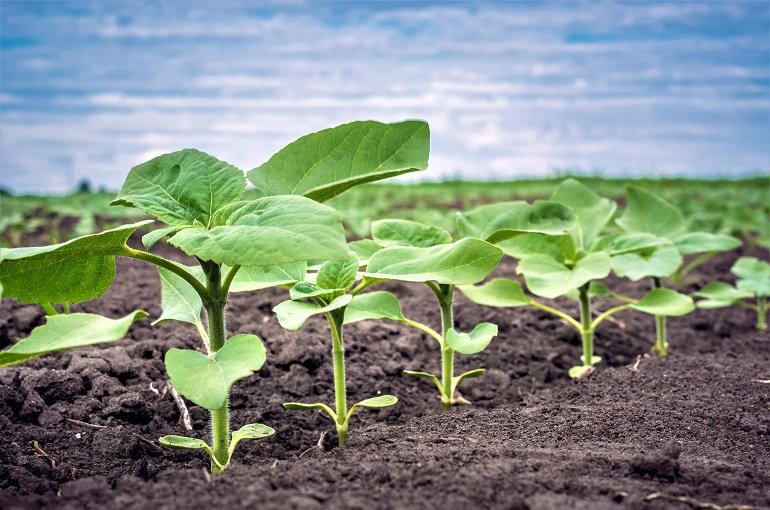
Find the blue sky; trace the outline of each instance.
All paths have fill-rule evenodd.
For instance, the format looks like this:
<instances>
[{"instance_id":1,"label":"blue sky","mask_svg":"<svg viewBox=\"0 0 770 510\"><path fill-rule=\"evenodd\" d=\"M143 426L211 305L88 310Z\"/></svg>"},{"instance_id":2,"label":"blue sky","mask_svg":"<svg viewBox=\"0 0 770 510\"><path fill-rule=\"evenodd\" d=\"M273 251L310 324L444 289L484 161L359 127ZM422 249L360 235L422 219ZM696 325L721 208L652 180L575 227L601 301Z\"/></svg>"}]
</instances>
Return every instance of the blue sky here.
<instances>
[{"instance_id":1,"label":"blue sky","mask_svg":"<svg viewBox=\"0 0 770 510\"><path fill-rule=\"evenodd\" d=\"M453 177L492 179L550 175L567 170L608 175L701 176L738 176L770 171L769 3L765 1L643 2L367 2L25 1L3 0L0 6L0 184L18 192L64 192L85 176L95 184L118 189L129 168L154 156L192 145L247 170L262 163L274 152L302 134L356 119L398 120L418 117L430 121L433 139L430 168L420 176L432 180Z\"/></svg>"}]
</instances>

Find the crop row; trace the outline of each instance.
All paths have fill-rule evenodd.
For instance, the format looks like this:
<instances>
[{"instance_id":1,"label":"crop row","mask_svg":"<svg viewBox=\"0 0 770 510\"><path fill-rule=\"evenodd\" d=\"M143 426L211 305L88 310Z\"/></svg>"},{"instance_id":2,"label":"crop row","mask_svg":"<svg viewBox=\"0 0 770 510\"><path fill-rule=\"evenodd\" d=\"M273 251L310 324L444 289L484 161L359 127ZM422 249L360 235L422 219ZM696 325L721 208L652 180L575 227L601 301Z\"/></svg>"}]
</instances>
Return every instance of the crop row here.
<instances>
[{"instance_id":1,"label":"crop row","mask_svg":"<svg viewBox=\"0 0 770 510\"><path fill-rule=\"evenodd\" d=\"M456 291L482 305L497 307L536 307L560 318L580 332L583 350L580 364L570 369L570 377L587 377L601 360L593 352L594 333L601 323L616 313L630 310L655 316L656 340L653 349L661 358L667 357L666 317L685 315L695 308L692 297L670 289L717 252L735 249L742 243L730 235L690 231L678 208L645 190L628 187L624 212L612 223L618 205L571 178L561 183L548 201L495 203L457 214L456 232L408 220L381 219L372 223L371 238L347 243L339 212L322 203L358 185L427 168L430 141L428 125L419 121L386 124L370 121L351 123L304 136L279 151L264 164L246 172L193 148L162 155L132 169L112 205L136 208L158 219L163 225L141 237L145 250L128 247L128 237L154 220L141 221L48 246L0 250L0 286L4 296L43 306L48 322L0 354L0 367L21 363L52 352L122 339L134 321L148 315L139 309L118 320L87 313L70 313L70 305L99 297L114 281L116 255L155 264L160 275L162 314L155 322L174 320L193 324L200 335L202 350L172 348L164 355L167 373L178 393L211 412L211 440L172 435L159 438L163 446L207 451L213 472L225 471L240 440L266 438L276 431L263 424L248 424L230 432L229 397L232 384L258 371L266 361L266 350L257 335L241 333L226 337L225 310L229 294L278 287L288 288L288 299L273 308L279 322L286 330L299 330L310 317L321 314L330 324L335 398L334 404L297 402L283 404L289 410L322 410L333 420L341 447L345 443L351 417L359 408L381 408L396 405L396 396L380 395L349 405L346 398L344 326L363 320L391 320L422 331L440 346L441 372L435 375L410 366L406 373L434 383L445 410L466 402L456 390L464 379L483 376L483 367L455 375L454 355L473 355L485 349L497 334L497 325L484 322L465 332L454 327L453 310ZM757 311L757 328L766 329L767 299L770 294L770 264L744 256L733 267L738 285L713 281L694 294L702 307L743 306ZM370 289L383 282L396 280L424 284L434 293L442 322L437 328L408 318L394 293ZM634 281L650 281L648 292L638 299L618 294L601 282L611 274ZM198 260L190 267L154 254L150 248L161 240ZM524 283L504 277L484 282L505 255L514 258ZM578 318L541 300L564 296L579 303ZM617 303L597 315L591 307L595 296ZM255 188L245 196L247 178Z\"/></svg>"}]
</instances>

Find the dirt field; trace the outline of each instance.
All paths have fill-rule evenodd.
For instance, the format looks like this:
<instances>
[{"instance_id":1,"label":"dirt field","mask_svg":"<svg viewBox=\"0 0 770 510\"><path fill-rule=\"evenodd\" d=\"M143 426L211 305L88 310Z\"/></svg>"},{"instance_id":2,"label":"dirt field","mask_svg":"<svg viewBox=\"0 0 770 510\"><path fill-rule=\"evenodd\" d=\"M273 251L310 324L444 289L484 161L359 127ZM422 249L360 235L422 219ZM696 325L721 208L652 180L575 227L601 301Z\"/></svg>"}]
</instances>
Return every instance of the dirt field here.
<instances>
[{"instance_id":1,"label":"dirt field","mask_svg":"<svg viewBox=\"0 0 770 510\"><path fill-rule=\"evenodd\" d=\"M487 367L485 377L463 383L461 393L474 404L443 415L433 385L402 374L403 368L439 372L440 355L430 339L416 330L385 322L358 323L346 329L349 400L353 402L382 392L400 397L397 407L380 411L360 410L353 419L347 447L333 449L333 434L326 435L325 448L312 448L332 425L324 414L285 411L280 403L291 400L333 402L330 337L324 320L315 318L296 334L281 330L270 310L287 296L284 290L232 295L227 330L259 334L268 347L268 362L258 374L235 385L232 401L233 426L259 421L277 429L275 438L240 445L233 466L225 475L209 479L206 455L162 449L156 439L165 434L184 434L175 402L165 391L164 351L172 347L197 347L195 328L177 323L151 326L149 318L135 324L126 340L106 348L88 348L0 370L0 508L142 509L147 508L361 508L647 509L734 508L770 508L770 366L770 335L756 332L752 312L738 308L703 311L669 321L672 355L665 362L644 355L654 340L653 318L632 312L617 315L617 321L603 323L596 335L596 353L605 359L599 370L586 380L570 381L565 373L580 357L580 338L570 327L538 309L485 309L457 297L457 326L466 330L482 320L498 323L501 332L486 351L474 357L457 356L457 370ZM139 307L159 316L159 283L153 266L119 259L116 283L103 297L73 308L117 317ZM0 348L43 322L41 308L4 299L0 307ZM438 327L438 309L429 290L418 284L392 284L384 286L400 295L406 314ZM736 252L715 258L695 275L731 281L728 269L740 253ZM195 435L206 436L207 411L191 406ZM613 288L630 293L635 285L610 279ZM505 263L496 273L513 277L514 263ZM595 309L604 310L608 304L597 299Z\"/></svg>"}]
</instances>

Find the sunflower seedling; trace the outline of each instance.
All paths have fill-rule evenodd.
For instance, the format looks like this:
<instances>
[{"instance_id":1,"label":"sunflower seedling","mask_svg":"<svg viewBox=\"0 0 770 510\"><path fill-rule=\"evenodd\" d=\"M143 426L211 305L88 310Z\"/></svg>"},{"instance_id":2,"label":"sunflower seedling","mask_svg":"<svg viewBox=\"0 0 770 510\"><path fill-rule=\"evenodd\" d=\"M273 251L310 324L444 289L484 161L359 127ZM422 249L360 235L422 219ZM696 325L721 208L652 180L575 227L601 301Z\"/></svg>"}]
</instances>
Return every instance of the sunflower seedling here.
<instances>
[{"instance_id":1,"label":"sunflower seedling","mask_svg":"<svg viewBox=\"0 0 770 510\"><path fill-rule=\"evenodd\" d=\"M398 399L388 394L365 399L348 408L345 375L344 326L347 307L355 295L373 282L367 281L356 285L359 263L358 257L352 253L346 261L329 261L320 266L316 274L308 274L308 279L293 286L290 292L291 299L278 304L274 309L281 326L291 331L298 331L312 315L323 314L329 324L331 335L335 398L334 408L322 403L305 403L291 402L282 404L287 410L321 410L328 414L335 425L339 446L344 447L347 438L350 419L358 408L383 408L395 405Z\"/></svg>"},{"instance_id":2,"label":"sunflower seedling","mask_svg":"<svg viewBox=\"0 0 770 510\"><path fill-rule=\"evenodd\" d=\"M730 271L738 278L735 286L719 281L711 282L693 295L702 299L697 302L697 306L704 309L719 308L736 305L754 310L757 315L756 329L762 331L767 330L768 298L770 294L770 264L754 257L741 257L735 262ZM749 301L754 298L754 302Z\"/></svg>"},{"instance_id":3,"label":"sunflower seedling","mask_svg":"<svg viewBox=\"0 0 770 510\"><path fill-rule=\"evenodd\" d=\"M628 278L634 282L649 277L652 288L662 288L664 279L669 279L674 283L680 282L687 274L719 252L731 250L740 246L741 242L732 236L705 232L688 232L683 214L678 208L650 192L634 187L628 187L626 195L627 205L622 215L616 222L625 232L650 234L669 240L670 244L650 248L633 252L614 255L611 261L612 271L619 276ZM666 328L666 317L662 315L655 315L656 339L653 349L662 359L667 356L669 347ZM698 255L685 264L683 258L691 255Z\"/></svg>"}]
</instances>

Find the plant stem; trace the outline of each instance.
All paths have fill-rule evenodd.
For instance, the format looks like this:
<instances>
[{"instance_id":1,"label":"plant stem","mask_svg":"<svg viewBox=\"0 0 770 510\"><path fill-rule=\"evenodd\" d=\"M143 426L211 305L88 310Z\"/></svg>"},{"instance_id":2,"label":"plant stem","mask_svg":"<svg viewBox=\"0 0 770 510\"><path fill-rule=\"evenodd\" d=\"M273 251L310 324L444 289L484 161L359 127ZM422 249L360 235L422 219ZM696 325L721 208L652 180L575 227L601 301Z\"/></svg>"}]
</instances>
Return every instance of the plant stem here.
<instances>
[{"instance_id":1,"label":"plant stem","mask_svg":"<svg viewBox=\"0 0 770 510\"><path fill-rule=\"evenodd\" d=\"M592 318L590 304L590 299L588 293L589 284L587 283L579 288L580 319L581 327L581 333L583 348L583 365L588 367L592 366L593 354L593 337Z\"/></svg>"},{"instance_id":2,"label":"plant stem","mask_svg":"<svg viewBox=\"0 0 770 510\"><path fill-rule=\"evenodd\" d=\"M41 303L40 305L48 316L53 316L58 315L58 311L56 310L55 306L50 303Z\"/></svg>"},{"instance_id":3,"label":"plant stem","mask_svg":"<svg viewBox=\"0 0 770 510\"><path fill-rule=\"evenodd\" d=\"M757 297L757 313L758 315L756 328L761 331L767 330L767 322L766 318L768 309L767 297Z\"/></svg>"},{"instance_id":4,"label":"plant stem","mask_svg":"<svg viewBox=\"0 0 770 510\"><path fill-rule=\"evenodd\" d=\"M441 382L442 388L442 408L445 413L452 409L453 401L453 383L454 375L453 371L454 355L454 350L447 345L446 338L448 330L454 326L453 311L453 298L454 286L446 284L439 284L437 288L431 287L436 295L441 310L442 362Z\"/></svg>"},{"instance_id":5,"label":"plant stem","mask_svg":"<svg viewBox=\"0 0 770 510\"><path fill-rule=\"evenodd\" d=\"M344 447L348 431L345 368L343 333L344 308L328 313L327 317L331 328L333 348L333 364L336 412L337 418L335 425L337 431L339 446Z\"/></svg>"},{"instance_id":6,"label":"plant stem","mask_svg":"<svg viewBox=\"0 0 770 510\"><path fill-rule=\"evenodd\" d=\"M656 335L656 342L653 349L656 351L661 359L665 359L667 357L668 347L666 321L666 317L661 315L655 315ZM652 277L653 288L663 288L663 287L660 277Z\"/></svg>"},{"instance_id":7,"label":"plant stem","mask_svg":"<svg viewBox=\"0 0 770 510\"><path fill-rule=\"evenodd\" d=\"M123 256L137 259L145 261L173 272L182 278L194 288L205 304L209 300L210 292L201 283L198 279L180 265L148 252L133 249L125 245ZM215 293L218 297L219 292Z\"/></svg>"},{"instance_id":8,"label":"plant stem","mask_svg":"<svg viewBox=\"0 0 770 510\"><path fill-rule=\"evenodd\" d=\"M225 345L225 311L226 293L222 297L221 290L221 274L219 265L203 262L202 266L207 279L207 286L211 302L206 308L206 313L208 321L208 330L210 354L213 355ZM229 459L229 439L230 431L229 408L229 397L221 408L211 411L211 442L213 453L220 465L227 466ZM214 473L220 473L224 470L212 461L210 470Z\"/></svg>"}]
</instances>

